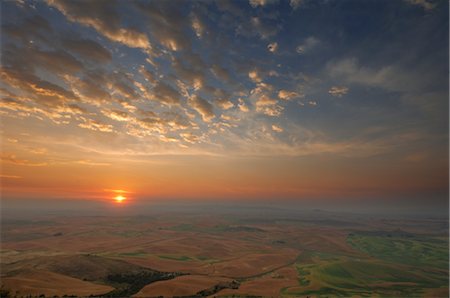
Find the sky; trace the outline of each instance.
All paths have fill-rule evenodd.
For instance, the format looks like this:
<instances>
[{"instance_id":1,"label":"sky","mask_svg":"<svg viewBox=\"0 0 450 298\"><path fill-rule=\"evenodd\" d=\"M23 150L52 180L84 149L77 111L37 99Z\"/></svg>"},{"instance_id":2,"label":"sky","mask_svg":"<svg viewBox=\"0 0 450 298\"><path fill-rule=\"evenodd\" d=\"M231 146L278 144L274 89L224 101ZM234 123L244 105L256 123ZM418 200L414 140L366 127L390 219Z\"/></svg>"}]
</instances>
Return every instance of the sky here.
<instances>
[{"instance_id":1,"label":"sky","mask_svg":"<svg viewBox=\"0 0 450 298\"><path fill-rule=\"evenodd\" d=\"M444 207L448 202L448 115L449 109L448 62L449 15L448 1L416 0L351 0L127 1L70 1L54 0L38 1L1 1L1 193L3 198L104 199L120 194L132 200L178 199L223 200L355 200L374 203L389 200L405 205L416 202Z\"/></svg>"}]
</instances>

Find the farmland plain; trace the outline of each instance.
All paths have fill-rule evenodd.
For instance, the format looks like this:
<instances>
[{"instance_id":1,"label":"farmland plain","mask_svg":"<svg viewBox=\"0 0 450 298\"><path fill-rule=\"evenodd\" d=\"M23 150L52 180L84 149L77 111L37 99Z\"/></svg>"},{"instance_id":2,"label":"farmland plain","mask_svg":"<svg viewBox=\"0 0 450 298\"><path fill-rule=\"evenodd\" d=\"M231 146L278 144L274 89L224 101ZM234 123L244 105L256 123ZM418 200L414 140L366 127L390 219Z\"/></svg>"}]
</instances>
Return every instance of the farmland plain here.
<instances>
[{"instance_id":1,"label":"farmland plain","mask_svg":"<svg viewBox=\"0 0 450 298\"><path fill-rule=\"evenodd\" d=\"M107 297L275 297L448 297L448 221L444 218L408 218L367 216L318 210L306 211L285 211L235 212L231 210L216 213L197 210L188 212L176 211L153 211L147 214L79 215L62 216L58 214L47 214L25 219L5 215L2 222L1 277L2 295L12 297L41 296L52 297L65 295Z\"/></svg>"}]
</instances>

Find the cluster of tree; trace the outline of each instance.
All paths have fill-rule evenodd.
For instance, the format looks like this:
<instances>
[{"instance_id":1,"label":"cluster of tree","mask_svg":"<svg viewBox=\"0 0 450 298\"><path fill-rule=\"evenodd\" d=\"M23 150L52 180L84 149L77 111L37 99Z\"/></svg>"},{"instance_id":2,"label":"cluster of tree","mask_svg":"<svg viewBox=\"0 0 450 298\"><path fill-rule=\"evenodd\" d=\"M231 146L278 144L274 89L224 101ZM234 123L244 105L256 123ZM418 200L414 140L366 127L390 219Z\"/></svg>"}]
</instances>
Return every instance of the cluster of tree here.
<instances>
[{"instance_id":1,"label":"cluster of tree","mask_svg":"<svg viewBox=\"0 0 450 298\"><path fill-rule=\"evenodd\" d=\"M224 289L238 289L240 285L239 281L235 280L232 280L234 281L220 283L210 288L200 291L193 296L192 297L192 298L197 297L207 297L215 294Z\"/></svg>"},{"instance_id":2,"label":"cluster of tree","mask_svg":"<svg viewBox=\"0 0 450 298\"><path fill-rule=\"evenodd\" d=\"M2 286L2 288L0 288L0 298L7 298L11 297L10 295L10 291L6 289L5 290Z\"/></svg>"},{"instance_id":3,"label":"cluster of tree","mask_svg":"<svg viewBox=\"0 0 450 298\"><path fill-rule=\"evenodd\" d=\"M55 298L59 298L60 296L55 295L51 296L46 296L45 294L35 295L27 294L29 295L20 295L20 293L18 291L13 295L10 290L8 290L2 287L1 289L0 287L0 298L44 298L48 297ZM78 296L74 295L63 295L63 296L60 297L66 298L75 298Z\"/></svg>"},{"instance_id":4,"label":"cluster of tree","mask_svg":"<svg viewBox=\"0 0 450 298\"><path fill-rule=\"evenodd\" d=\"M178 276L182 275L182 273L172 272L164 272L149 270L144 271L127 273L113 274L107 276L106 282L117 288L104 295L100 295L103 297L129 297L134 294L138 292L145 286L153 282L164 280L172 279Z\"/></svg>"}]
</instances>

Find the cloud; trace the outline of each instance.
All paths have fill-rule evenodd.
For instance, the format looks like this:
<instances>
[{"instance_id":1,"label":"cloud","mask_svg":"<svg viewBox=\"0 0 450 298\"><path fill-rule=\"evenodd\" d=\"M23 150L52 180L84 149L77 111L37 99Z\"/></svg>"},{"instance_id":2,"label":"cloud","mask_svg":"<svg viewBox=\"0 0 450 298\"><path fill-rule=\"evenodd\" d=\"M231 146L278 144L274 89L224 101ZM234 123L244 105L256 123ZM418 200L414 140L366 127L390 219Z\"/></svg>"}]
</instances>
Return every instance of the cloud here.
<instances>
[{"instance_id":1,"label":"cloud","mask_svg":"<svg viewBox=\"0 0 450 298\"><path fill-rule=\"evenodd\" d=\"M241 112L245 112L245 113L249 112L249 108L248 107L243 99L239 98L238 101L238 107Z\"/></svg>"},{"instance_id":2,"label":"cloud","mask_svg":"<svg viewBox=\"0 0 450 298\"><path fill-rule=\"evenodd\" d=\"M64 39L61 44L67 49L82 56L84 58L97 62L102 63L106 63L112 61L112 56L110 52L98 43L94 41L86 39Z\"/></svg>"},{"instance_id":3,"label":"cloud","mask_svg":"<svg viewBox=\"0 0 450 298\"><path fill-rule=\"evenodd\" d=\"M6 155L6 154L1 156L1 161L4 162L13 164L21 166L29 166L36 167L45 166L48 164L45 162L35 162L24 159L20 159L18 158L13 154Z\"/></svg>"},{"instance_id":4,"label":"cloud","mask_svg":"<svg viewBox=\"0 0 450 298\"><path fill-rule=\"evenodd\" d=\"M261 18L256 17L252 17L250 20L251 26L255 32L259 33L258 34L262 39L266 39L277 34L281 28L281 24L276 24L276 25L268 20L265 20Z\"/></svg>"},{"instance_id":5,"label":"cloud","mask_svg":"<svg viewBox=\"0 0 450 298\"><path fill-rule=\"evenodd\" d=\"M94 162L90 160L76 160L78 161L74 161L74 163L81 164L81 165L96 166L107 166L111 165L110 163L98 162Z\"/></svg>"},{"instance_id":6,"label":"cloud","mask_svg":"<svg viewBox=\"0 0 450 298\"><path fill-rule=\"evenodd\" d=\"M303 97L303 95L293 91L284 90L280 90L278 93L278 98L284 100L290 100L294 98L301 97Z\"/></svg>"},{"instance_id":7,"label":"cloud","mask_svg":"<svg viewBox=\"0 0 450 298\"><path fill-rule=\"evenodd\" d=\"M46 148L40 147L42 148L36 147L32 147L34 148L29 148L29 152L33 153L34 154L42 155L48 153L48 150Z\"/></svg>"},{"instance_id":8,"label":"cloud","mask_svg":"<svg viewBox=\"0 0 450 298\"><path fill-rule=\"evenodd\" d=\"M74 100L78 98L74 93L50 82L42 80L33 74L7 68L0 68L0 76L5 84L6 83L10 86L19 90L28 92L32 98L39 101L40 104L47 105L58 105L67 100Z\"/></svg>"},{"instance_id":9,"label":"cloud","mask_svg":"<svg viewBox=\"0 0 450 298\"><path fill-rule=\"evenodd\" d=\"M281 115L281 114L284 109L283 107L277 104L277 100L269 98L267 95L261 95L257 100L255 104L256 106L256 111L263 114L274 117Z\"/></svg>"},{"instance_id":10,"label":"cloud","mask_svg":"<svg viewBox=\"0 0 450 298\"><path fill-rule=\"evenodd\" d=\"M180 59L176 59L173 63L173 69L177 77L190 85L190 87L196 90L201 89L205 85L206 77L204 72L208 67L203 61L201 57L197 54L189 53L191 54L186 54Z\"/></svg>"},{"instance_id":11,"label":"cloud","mask_svg":"<svg viewBox=\"0 0 450 298\"><path fill-rule=\"evenodd\" d=\"M312 156L324 154L336 155L354 158L359 158L379 155L388 152L398 145L398 141L390 137L385 137L372 139L368 139L361 136L343 140L337 140L332 136L323 131L307 129L303 127L291 123L288 127L284 128L278 125L271 125L267 126L267 122L256 121L243 132L241 130L238 135L230 131L222 136L229 142L233 144L234 151L237 155L250 156ZM277 132L277 127L283 129L283 135L286 139L279 138L271 132Z\"/></svg>"},{"instance_id":12,"label":"cloud","mask_svg":"<svg viewBox=\"0 0 450 298\"><path fill-rule=\"evenodd\" d=\"M205 28L204 25L197 16L193 15L191 18L191 26L195 33L198 38L202 38L205 32Z\"/></svg>"},{"instance_id":13,"label":"cloud","mask_svg":"<svg viewBox=\"0 0 450 298\"><path fill-rule=\"evenodd\" d=\"M161 114L162 120L171 130L182 130L187 129L191 127L196 127L195 125L188 120L184 114L181 114L177 112L172 111L170 112L165 112Z\"/></svg>"},{"instance_id":14,"label":"cloud","mask_svg":"<svg viewBox=\"0 0 450 298\"><path fill-rule=\"evenodd\" d=\"M132 87L133 81L130 74L124 74L120 72L113 72L106 77L107 81L107 85L110 90L110 95L114 95L118 94L127 99L135 99L140 97L137 91ZM143 91L146 92L146 90Z\"/></svg>"},{"instance_id":15,"label":"cloud","mask_svg":"<svg viewBox=\"0 0 450 298\"><path fill-rule=\"evenodd\" d=\"M244 11L239 5L239 3L227 0L216 0L214 1L217 7L221 12L225 12L229 13L234 16L242 17L244 15Z\"/></svg>"},{"instance_id":16,"label":"cloud","mask_svg":"<svg viewBox=\"0 0 450 298\"><path fill-rule=\"evenodd\" d=\"M377 68L364 66L359 63L357 59L353 58L347 58L327 65L326 69L328 74L333 78L338 78L349 83L354 83L374 87L378 87L390 91L409 93L415 93L427 90L436 78L432 76L428 67L418 69L419 66L415 67L415 71L409 71L397 65L383 65Z\"/></svg>"},{"instance_id":17,"label":"cloud","mask_svg":"<svg viewBox=\"0 0 450 298\"><path fill-rule=\"evenodd\" d=\"M420 6L424 9L427 10L431 10L435 8L437 4L435 2L428 0L403 0L406 2L412 5L415 5Z\"/></svg>"},{"instance_id":18,"label":"cloud","mask_svg":"<svg viewBox=\"0 0 450 298\"><path fill-rule=\"evenodd\" d=\"M272 85L260 82L261 83L257 83L255 88L250 91L251 96L256 98L261 95L265 94L272 93L272 92L274 88Z\"/></svg>"},{"instance_id":19,"label":"cloud","mask_svg":"<svg viewBox=\"0 0 450 298\"><path fill-rule=\"evenodd\" d=\"M267 47L268 50L273 53L277 52L278 48L278 43L276 42L272 43L270 43Z\"/></svg>"},{"instance_id":20,"label":"cloud","mask_svg":"<svg viewBox=\"0 0 450 298\"><path fill-rule=\"evenodd\" d=\"M3 97L5 98L0 98L0 109L2 110L6 110L11 112L15 112L15 116L22 117L36 116L39 117L42 115L46 115L47 113L43 110L32 106L28 103L22 99L20 100L14 98L8 97Z\"/></svg>"},{"instance_id":21,"label":"cloud","mask_svg":"<svg viewBox=\"0 0 450 298\"><path fill-rule=\"evenodd\" d=\"M165 112L159 115L155 113L151 112L138 111L138 113L144 116L145 118L137 120L135 124L132 122L127 125L127 133L134 136L142 137L150 135L154 135L155 132L159 134L160 140L162 140L161 137L168 137L162 141L168 141L173 142L173 139L167 135L171 132L175 132L181 130L185 130L194 126L185 116L180 114L176 112ZM172 139L172 141L168 140Z\"/></svg>"},{"instance_id":22,"label":"cloud","mask_svg":"<svg viewBox=\"0 0 450 298\"><path fill-rule=\"evenodd\" d=\"M194 95L190 97L189 102L190 106L202 116L203 121L208 122L210 122L215 116L214 112L213 111L213 106L207 101L196 95Z\"/></svg>"},{"instance_id":23,"label":"cloud","mask_svg":"<svg viewBox=\"0 0 450 298\"><path fill-rule=\"evenodd\" d=\"M254 8L258 7L259 6L265 6L270 4L274 4L278 3L279 0L249 0L249 4Z\"/></svg>"},{"instance_id":24,"label":"cloud","mask_svg":"<svg viewBox=\"0 0 450 298\"><path fill-rule=\"evenodd\" d=\"M102 110L102 113L109 118L114 120L124 122L129 121L133 118L126 112L125 112L118 110Z\"/></svg>"},{"instance_id":25,"label":"cloud","mask_svg":"<svg viewBox=\"0 0 450 298\"><path fill-rule=\"evenodd\" d=\"M191 48L191 43L186 30L192 27L191 21L188 15L182 11L182 6L178 5L182 2L162 1L155 1L151 2L147 1L148 2L139 2L137 5L141 12L146 14L150 32L155 40L156 40L167 49L174 51L186 50Z\"/></svg>"},{"instance_id":26,"label":"cloud","mask_svg":"<svg viewBox=\"0 0 450 298\"><path fill-rule=\"evenodd\" d=\"M304 42L296 47L296 52L299 54L305 54L309 52L317 46L320 42L318 39L312 36L310 36L304 40Z\"/></svg>"},{"instance_id":27,"label":"cloud","mask_svg":"<svg viewBox=\"0 0 450 298\"><path fill-rule=\"evenodd\" d=\"M153 95L152 99L159 101L165 104L171 105L175 105L180 103L180 93L172 87L169 85L161 81L160 81L156 83L157 84L152 88Z\"/></svg>"},{"instance_id":28,"label":"cloud","mask_svg":"<svg viewBox=\"0 0 450 298\"><path fill-rule=\"evenodd\" d=\"M98 121L91 119L87 119L83 117L82 116L83 123L78 124L79 127L84 128L95 131L108 132L112 132L113 130L113 126L109 124L102 123Z\"/></svg>"},{"instance_id":29,"label":"cloud","mask_svg":"<svg viewBox=\"0 0 450 298\"><path fill-rule=\"evenodd\" d=\"M280 24L273 19L268 19L261 17L249 17L249 18L240 23L235 32L244 36L258 36L262 39L267 39L277 34L282 28Z\"/></svg>"},{"instance_id":30,"label":"cloud","mask_svg":"<svg viewBox=\"0 0 450 298\"><path fill-rule=\"evenodd\" d=\"M121 27L121 22L120 17L116 10L116 2L111 0L98 0L94 1L86 0L73 1L69 0L47 0L47 3L57 9L67 17L70 21L79 23L83 25L91 27L104 36L112 41L120 43L132 48L152 49L150 43L146 34L133 28L125 28Z\"/></svg>"},{"instance_id":31,"label":"cloud","mask_svg":"<svg viewBox=\"0 0 450 298\"><path fill-rule=\"evenodd\" d=\"M103 189L103 191L116 194L129 194L133 193L133 192L125 190L119 189Z\"/></svg>"},{"instance_id":32,"label":"cloud","mask_svg":"<svg viewBox=\"0 0 450 298\"><path fill-rule=\"evenodd\" d=\"M137 112L140 116L146 117L150 117L153 118L157 117L157 114L155 112L146 110L138 109Z\"/></svg>"},{"instance_id":33,"label":"cloud","mask_svg":"<svg viewBox=\"0 0 450 298\"><path fill-rule=\"evenodd\" d=\"M280 133L284 131L282 127L281 129L281 127L274 124L271 126L271 127L273 131L278 132Z\"/></svg>"},{"instance_id":34,"label":"cloud","mask_svg":"<svg viewBox=\"0 0 450 298\"><path fill-rule=\"evenodd\" d=\"M141 66L139 70L140 73L142 74L146 81L152 84L155 84L157 81L154 74L148 70L143 66Z\"/></svg>"},{"instance_id":35,"label":"cloud","mask_svg":"<svg viewBox=\"0 0 450 298\"><path fill-rule=\"evenodd\" d=\"M332 86L329 91L327 92L333 96L337 97L341 97L347 94L349 90L349 88L344 86Z\"/></svg>"},{"instance_id":36,"label":"cloud","mask_svg":"<svg viewBox=\"0 0 450 298\"><path fill-rule=\"evenodd\" d=\"M343 79L351 83L357 83L365 85L378 86L386 86L389 84L386 84L392 74L392 67L390 66L383 67L378 70L362 66L358 63L357 59L353 58L346 58L338 61L327 66L327 71L332 77L339 78Z\"/></svg>"},{"instance_id":37,"label":"cloud","mask_svg":"<svg viewBox=\"0 0 450 298\"><path fill-rule=\"evenodd\" d=\"M58 124L62 123L67 124L72 116L83 114L86 110L71 101L78 101L78 97L73 93L52 83L44 81L29 73L16 72L6 68L2 68L0 72L2 80L14 90L13 92L2 89L3 97L1 100L0 108L5 111L9 115L16 118L31 117L35 117L42 120L45 117Z\"/></svg>"},{"instance_id":38,"label":"cloud","mask_svg":"<svg viewBox=\"0 0 450 298\"><path fill-rule=\"evenodd\" d=\"M233 107L234 107L234 105L230 100L223 98L221 99L216 99L216 101L215 101L217 105L218 106L222 109L225 110L227 110Z\"/></svg>"},{"instance_id":39,"label":"cloud","mask_svg":"<svg viewBox=\"0 0 450 298\"><path fill-rule=\"evenodd\" d=\"M400 100L406 104L416 106L427 114L431 114L435 117L441 117L442 109L438 107L448 101L448 93L447 89L441 89L440 91L430 92L432 86L437 86L438 82L441 78L438 73L430 69L430 64L426 63L419 63L415 65L413 71L398 64L382 65L375 67L370 67L362 65L354 58L347 58L327 65L326 71L334 80L338 79L347 83L380 88L390 92L398 92Z\"/></svg>"},{"instance_id":40,"label":"cloud","mask_svg":"<svg viewBox=\"0 0 450 298\"><path fill-rule=\"evenodd\" d=\"M46 71L60 77L63 81L66 75L74 75L78 74L84 70L83 64L65 50L48 48L46 50L42 50L33 45L30 45L19 47L11 43L2 44L2 65L6 68L10 69L17 74L21 74L22 77L30 77L39 71Z\"/></svg>"},{"instance_id":41,"label":"cloud","mask_svg":"<svg viewBox=\"0 0 450 298\"><path fill-rule=\"evenodd\" d=\"M289 3L293 10L296 10L297 9L303 4L304 0L290 0L290 2Z\"/></svg>"},{"instance_id":42,"label":"cloud","mask_svg":"<svg viewBox=\"0 0 450 298\"><path fill-rule=\"evenodd\" d=\"M0 174L0 179L20 179L23 177L16 175L10 175Z\"/></svg>"},{"instance_id":43,"label":"cloud","mask_svg":"<svg viewBox=\"0 0 450 298\"><path fill-rule=\"evenodd\" d=\"M409 154L404 157L403 159L408 162L414 162L414 163L418 162L422 162L428 158L427 154L423 152L418 152L410 154Z\"/></svg>"},{"instance_id":44,"label":"cloud","mask_svg":"<svg viewBox=\"0 0 450 298\"><path fill-rule=\"evenodd\" d=\"M72 89L75 90L80 97L83 97L84 101L92 103L96 103L103 102L110 99L111 97L110 93L103 88L106 88L108 84L108 80L107 75L100 71L84 71L82 77L72 77L71 81Z\"/></svg>"},{"instance_id":45,"label":"cloud","mask_svg":"<svg viewBox=\"0 0 450 298\"><path fill-rule=\"evenodd\" d=\"M257 83L262 81L262 78L260 73L255 69L252 70L248 72L248 76L253 82Z\"/></svg>"},{"instance_id":46,"label":"cloud","mask_svg":"<svg viewBox=\"0 0 450 298\"><path fill-rule=\"evenodd\" d=\"M185 133L181 133L180 135L186 143L187 142L193 144L197 143L201 141L201 137L190 132L183 132Z\"/></svg>"},{"instance_id":47,"label":"cloud","mask_svg":"<svg viewBox=\"0 0 450 298\"><path fill-rule=\"evenodd\" d=\"M4 24L1 28L3 33L5 33L14 38L21 40L25 44L35 41L37 39L44 41L44 42L48 40L48 36L52 34L53 30L48 21L42 17L38 15L35 15L25 18L23 22L19 24Z\"/></svg>"},{"instance_id":48,"label":"cloud","mask_svg":"<svg viewBox=\"0 0 450 298\"><path fill-rule=\"evenodd\" d=\"M127 134L137 137L143 137L153 135L155 132L160 134L164 134L168 132L168 128L165 125L164 121L157 117L148 117L137 120L134 124L133 122L127 124Z\"/></svg>"},{"instance_id":49,"label":"cloud","mask_svg":"<svg viewBox=\"0 0 450 298\"><path fill-rule=\"evenodd\" d=\"M84 65L80 62L71 55L61 50L51 51L41 51L37 50L29 54L33 55L28 59L36 59L35 61L38 66L46 69L50 71L56 72L60 74L65 74L69 73L71 74L76 73L82 70Z\"/></svg>"},{"instance_id":50,"label":"cloud","mask_svg":"<svg viewBox=\"0 0 450 298\"><path fill-rule=\"evenodd\" d=\"M56 112L57 111L61 113L66 113L74 115L79 115L86 114L89 112L84 108L83 108L76 104L69 104L61 106L60 106L56 108Z\"/></svg>"},{"instance_id":51,"label":"cloud","mask_svg":"<svg viewBox=\"0 0 450 298\"><path fill-rule=\"evenodd\" d=\"M211 66L211 70L215 76L225 82L229 82L231 78L228 70L218 64L214 64Z\"/></svg>"}]
</instances>

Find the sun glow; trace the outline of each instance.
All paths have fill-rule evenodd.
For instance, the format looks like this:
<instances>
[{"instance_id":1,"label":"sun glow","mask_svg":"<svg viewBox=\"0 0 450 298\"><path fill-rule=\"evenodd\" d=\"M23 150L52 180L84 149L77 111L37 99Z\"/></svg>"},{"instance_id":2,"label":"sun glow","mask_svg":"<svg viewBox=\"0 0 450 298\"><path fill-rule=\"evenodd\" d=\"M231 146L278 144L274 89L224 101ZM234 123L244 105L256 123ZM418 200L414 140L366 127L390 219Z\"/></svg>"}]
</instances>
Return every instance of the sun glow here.
<instances>
[{"instance_id":1,"label":"sun glow","mask_svg":"<svg viewBox=\"0 0 450 298\"><path fill-rule=\"evenodd\" d=\"M121 195L117 195L119 196L114 197L114 200L118 203L120 203L124 201L125 200L127 199L123 196Z\"/></svg>"}]
</instances>

